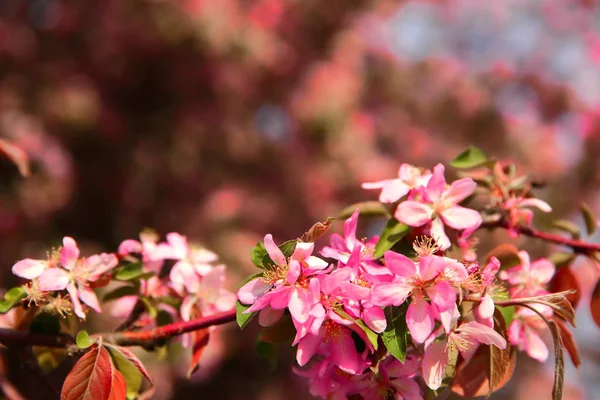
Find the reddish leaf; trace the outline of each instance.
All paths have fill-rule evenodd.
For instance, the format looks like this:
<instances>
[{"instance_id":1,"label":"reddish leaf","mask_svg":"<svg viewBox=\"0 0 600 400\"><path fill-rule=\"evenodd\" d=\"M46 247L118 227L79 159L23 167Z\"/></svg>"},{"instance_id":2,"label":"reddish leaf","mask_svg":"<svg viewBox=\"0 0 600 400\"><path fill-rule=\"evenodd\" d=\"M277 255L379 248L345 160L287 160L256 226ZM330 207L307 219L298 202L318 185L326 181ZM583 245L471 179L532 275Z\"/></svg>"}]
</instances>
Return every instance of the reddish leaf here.
<instances>
[{"instance_id":1,"label":"reddish leaf","mask_svg":"<svg viewBox=\"0 0 600 400\"><path fill-rule=\"evenodd\" d=\"M511 378L516 365L516 349L508 344L506 349L502 350L494 346L481 345L469 362L467 363L463 361L458 364L455 375L452 381L451 386L452 391L464 397L474 397L485 396L502 388ZM494 315L495 326L495 330L501 334L504 338L507 338L506 325L500 312L497 309Z\"/></svg>"},{"instance_id":2,"label":"reddish leaf","mask_svg":"<svg viewBox=\"0 0 600 400\"><path fill-rule=\"evenodd\" d=\"M303 234L300 240L303 242L314 242L324 234L325 234L334 220L334 218L329 217L326 222L318 222L313 225L308 231Z\"/></svg>"},{"instance_id":3,"label":"reddish leaf","mask_svg":"<svg viewBox=\"0 0 600 400\"><path fill-rule=\"evenodd\" d=\"M547 321L547 323L552 335L555 354L555 368L552 395L553 400L561 400L564 386L564 365L563 342L558 326L553 320Z\"/></svg>"},{"instance_id":4,"label":"reddish leaf","mask_svg":"<svg viewBox=\"0 0 600 400\"><path fill-rule=\"evenodd\" d=\"M208 328L195 331L191 333L193 346L192 349L192 358L187 374L188 378L197 370L199 362L204 350L208 344L209 340L209 332Z\"/></svg>"},{"instance_id":5,"label":"reddish leaf","mask_svg":"<svg viewBox=\"0 0 600 400\"><path fill-rule=\"evenodd\" d=\"M26 153L22 149L11 143L5 140L0 139L0 153L13 162L17 167L21 175L26 177L30 175L29 159Z\"/></svg>"},{"instance_id":6,"label":"reddish leaf","mask_svg":"<svg viewBox=\"0 0 600 400\"><path fill-rule=\"evenodd\" d=\"M573 307L574 308L576 307L580 299L580 286L575 275L569 267L565 267L558 269L555 275L550 283L550 292L559 292L571 290L575 290L577 292L566 295L566 297Z\"/></svg>"},{"instance_id":7,"label":"reddish leaf","mask_svg":"<svg viewBox=\"0 0 600 400\"><path fill-rule=\"evenodd\" d=\"M111 391L109 396L109 400L125 400L127 396L127 391L125 378L117 369L113 368L112 371L113 372L112 379L112 384Z\"/></svg>"},{"instance_id":8,"label":"reddish leaf","mask_svg":"<svg viewBox=\"0 0 600 400\"><path fill-rule=\"evenodd\" d=\"M570 290L556 293L551 293L544 295L532 297L514 299L512 304L527 304L531 303L540 304L550 307L554 312L554 313L567 321L573 326L575 326L575 312L571 303L567 300L567 296L575 292Z\"/></svg>"},{"instance_id":9,"label":"reddish leaf","mask_svg":"<svg viewBox=\"0 0 600 400\"><path fill-rule=\"evenodd\" d=\"M595 322L599 327L600 325L600 279L596 284L595 288L592 294L590 304L590 310L593 318Z\"/></svg>"},{"instance_id":10,"label":"reddish leaf","mask_svg":"<svg viewBox=\"0 0 600 400\"><path fill-rule=\"evenodd\" d=\"M95 343L85 355L78 360L64 382L61 393L61 400L109 400L113 384L113 368L108 351L102 346Z\"/></svg>"},{"instance_id":11,"label":"reddish leaf","mask_svg":"<svg viewBox=\"0 0 600 400\"><path fill-rule=\"evenodd\" d=\"M579 352L576 342L572 333L570 330L562 320L558 318L554 318L554 321L557 325L561 334L563 344L567 351L575 367L579 367L581 363L580 359Z\"/></svg>"},{"instance_id":12,"label":"reddish leaf","mask_svg":"<svg viewBox=\"0 0 600 400\"><path fill-rule=\"evenodd\" d=\"M118 351L139 370L139 372L151 383L149 384L155 385L151 377L142 362L138 359L136 355L128 349L120 346L108 345L109 347L113 348Z\"/></svg>"}]
</instances>

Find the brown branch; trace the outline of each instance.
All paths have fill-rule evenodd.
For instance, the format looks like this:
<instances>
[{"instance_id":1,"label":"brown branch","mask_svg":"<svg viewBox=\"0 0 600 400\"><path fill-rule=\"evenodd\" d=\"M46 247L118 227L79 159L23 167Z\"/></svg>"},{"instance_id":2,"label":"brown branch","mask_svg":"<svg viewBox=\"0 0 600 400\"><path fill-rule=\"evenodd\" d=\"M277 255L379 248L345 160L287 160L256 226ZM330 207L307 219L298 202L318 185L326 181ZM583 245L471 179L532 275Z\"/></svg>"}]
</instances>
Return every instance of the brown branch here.
<instances>
[{"instance_id":1,"label":"brown branch","mask_svg":"<svg viewBox=\"0 0 600 400\"><path fill-rule=\"evenodd\" d=\"M588 255L593 252L600 251L600 245L579 240L571 239L561 236L540 231L530 227L522 226L511 227L506 219L501 219L497 221L487 221L482 224L480 228L495 228L512 229L523 235L535 238L548 242L569 247L576 253Z\"/></svg>"},{"instance_id":2,"label":"brown branch","mask_svg":"<svg viewBox=\"0 0 600 400\"><path fill-rule=\"evenodd\" d=\"M146 331L129 331L109 333L104 333L92 336L101 336L105 341L122 346L141 346L147 348L151 348L163 344L167 340L180 335L212 326L221 325L226 323L235 321L236 317L236 311L232 310L204 317L197 318L189 321L178 322L159 327ZM66 348L75 344L75 339L70 335L61 333L56 335L46 334L36 334L25 331L4 328L0 328L0 344L9 347L32 346L40 346L58 348Z\"/></svg>"},{"instance_id":3,"label":"brown branch","mask_svg":"<svg viewBox=\"0 0 600 400\"><path fill-rule=\"evenodd\" d=\"M100 335L106 340L121 346L136 346L153 347L160 344L169 339L180 335L212 326L220 325L231 322L236 321L236 310L232 310L208 316L198 318L188 321L178 322L159 327L146 331L130 331L104 334Z\"/></svg>"}]
</instances>

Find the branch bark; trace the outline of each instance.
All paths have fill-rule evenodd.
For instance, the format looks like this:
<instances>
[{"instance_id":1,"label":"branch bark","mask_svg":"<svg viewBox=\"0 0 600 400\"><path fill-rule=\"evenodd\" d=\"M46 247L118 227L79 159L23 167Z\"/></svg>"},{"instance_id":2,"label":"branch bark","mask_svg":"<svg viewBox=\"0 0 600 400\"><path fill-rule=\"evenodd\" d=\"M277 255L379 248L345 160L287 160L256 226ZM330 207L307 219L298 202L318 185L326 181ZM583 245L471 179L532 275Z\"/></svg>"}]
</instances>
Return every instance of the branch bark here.
<instances>
[{"instance_id":1,"label":"branch bark","mask_svg":"<svg viewBox=\"0 0 600 400\"><path fill-rule=\"evenodd\" d=\"M587 255L589 255L594 252L600 252L600 244L591 243L580 240L571 239L561 236L537 230L536 229L524 226L511 227L522 235L523 235L535 238L551 243L569 247L576 253ZM487 221L482 224L480 228L497 228L510 229L509 223L504 218L497 221Z\"/></svg>"}]
</instances>

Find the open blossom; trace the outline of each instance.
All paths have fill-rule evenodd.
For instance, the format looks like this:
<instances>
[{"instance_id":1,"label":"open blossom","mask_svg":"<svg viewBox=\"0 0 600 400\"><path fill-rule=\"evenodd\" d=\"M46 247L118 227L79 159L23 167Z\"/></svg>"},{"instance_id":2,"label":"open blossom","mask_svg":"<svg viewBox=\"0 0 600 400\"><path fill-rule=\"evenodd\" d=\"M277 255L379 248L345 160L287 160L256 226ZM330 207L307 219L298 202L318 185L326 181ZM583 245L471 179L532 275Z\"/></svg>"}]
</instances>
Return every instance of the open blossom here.
<instances>
[{"instance_id":1,"label":"open blossom","mask_svg":"<svg viewBox=\"0 0 600 400\"><path fill-rule=\"evenodd\" d=\"M163 260L155 254L158 250L158 235L152 231L147 230L140 233L140 241L129 239L122 241L118 248L118 254L121 256L134 255L141 254L144 267L147 271L159 272L161 267L163 264Z\"/></svg>"},{"instance_id":2,"label":"open blossom","mask_svg":"<svg viewBox=\"0 0 600 400\"><path fill-rule=\"evenodd\" d=\"M376 182L371 182L363 183L362 186L365 189L382 189L378 200L383 203L393 203L399 200L404 196L408 194L410 190L416 189L420 187L425 186L431 177L431 173L428 171L424 171L416 167L409 164L403 163L400 167L398 173L398 178L394 179L389 179Z\"/></svg>"},{"instance_id":3,"label":"open blossom","mask_svg":"<svg viewBox=\"0 0 600 400\"><path fill-rule=\"evenodd\" d=\"M378 306L400 305L410 296L412 300L408 308L406 318L408 327L415 342L423 343L434 329L435 319L439 319L448 331L450 322L457 312L456 300L457 296L453 283L467 279L468 275L464 265L447 258L436 256L422 256L417 264L405 256L392 252L386 252L384 258L387 266L395 275L393 282L376 284L371 293L371 303ZM426 296L432 303L427 302Z\"/></svg>"},{"instance_id":4,"label":"open blossom","mask_svg":"<svg viewBox=\"0 0 600 400\"><path fill-rule=\"evenodd\" d=\"M225 279L225 265L217 265L210 271L206 275L201 278L198 291L194 293L190 293L185 295L181 308L181 315L184 320L191 320L191 311L193 307L197 307L202 315L206 316L220 312L231 310L235 305L236 299L235 295L224 288L223 286Z\"/></svg>"},{"instance_id":5,"label":"open blossom","mask_svg":"<svg viewBox=\"0 0 600 400\"><path fill-rule=\"evenodd\" d=\"M505 339L497 332L491 328L474 321L471 321L454 327L448 334L444 335L442 339L435 339L439 336L435 332L425 343L426 350L422 362L422 375L425 382L430 389L437 390L440 386L446 374L446 369L449 359L449 350L454 349L458 350L466 360L470 359L479 344L493 345L501 349L505 349L507 344Z\"/></svg>"},{"instance_id":6,"label":"open blossom","mask_svg":"<svg viewBox=\"0 0 600 400\"><path fill-rule=\"evenodd\" d=\"M321 256L332 258L337 260L344 264L352 266L357 271L360 269L367 271L371 274L389 274L386 268L383 268L374 261L374 253L375 245L379 239L376 235L368 240L359 240L356 236L357 226L359 214L358 208L344 223L344 237L336 233L332 234L330 241L332 246L324 246L321 252Z\"/></svg>"},{"instance_id":7,"label":"open blossom","mask_svg":"<svg viewBox=\"0 0 600 400\"><path fill-rule=\"evenodd\" d=\"M510 343L515 346L518 346L519 350L524 351L531 357L536 360L543 362L548 358L549 353L548 348L542 339L541 334L548 331L546 323L536 314L531 310L520 308L515 314L514 318L508 329L508 335ZM547 307L536 307L539 305L532 305L546 317L551 317L553 313L551 309Z\"/></svg>"},{"instance_id":8,"label":"open blossom","mask_svg":"<svg viewBox=\"0 0 600 400\"><path fill-rule=\"evenodd\" d=\"M13 274L29 279L36 279L39 290L48 292L52 291L67 290L69 294L76 315L84 320L86 316L81 301L96 311L101 312L100 304L97 297L89 285L98 280L117 266L118 261L115 255L105 253L80 259L80 251L74 239L66 236L63 240L63 246L60 252L60 263L37 260L22 260L13 266Z\"/></svg>"},{"instance_id":9,"label":"open blossom","mask_svg":"<svg viewBox=\"0 0 600 400\"><path fill-rule=\"evenodd\" d=\"M289 260L274 242L271 234L267 234L264 239L265 248L275 265L260 276L251 280L239 289L238 298L241 303L253 305L245 312L252 312L262 310L258 321L267 324L275 323L283 314L285 308L289 308L292 318L297 322L301 324L308 320L311 307L318 302L320 294L318 280L312 275L320 273L328 266L327 262L312 255L314 244L299 242Z\"/></svg>"},{"instance_id":10,"label":"open blossom","mask_svg":"<svg viewBox=\"0 0 600 400\"><path fill-rule=\"evenodd\" d=\"M170 274L170 281L176 291L181 294L186 290L187 292L194 293L198 291L200 286L200 277L205 275L211 271L213 266L210 264L218 259L216 254L204 248L189 246L186 237L175 232L171 232L166 235L167 242L160 243L150 257L152 261L175 260L176 262L171 269Z\"/></svg>"},{"instance_id":11,"label":"open blossom","mask_svg":"<svg viewBox=\"0 0 600 400\"><path fill-rule=\"evenodd\" d=\"M450 241L445 232L445 226L459 230L475 230L481 223L481 216L477 211L459 206L457 204L473 193L477 185L471 178L465 178L455 181L448 187L444 175L444 166L440 164L435 166L433 174L426 187L422 188L422 198L404 201L400 203L395 213L395 218L401 222L413 227L428 226L431 236L435 239L442 250L450 248Z\"/></svg>"},{"instance_id":12,"label":"open blossom","mask_svg":"<svg viewBox=\"0 0 600 400\"><path fill-rule=\"evenodd\" d=\"M518 232L516 228L521 225L527 226L531 226L533 218L533 211L524 207L534 207L544 212L551 212L552 210L551 206L542 200L534 198L526 198L520 197L518 198L511 198L504 203L503 208L508 211L509 217L508 219L509 223L509 233L514 237L518 237Z\"/></svg>"},{"instance_id":13,"label":"open blossom","mask_svg":"<svg viewBox=\"0 0 600 400\"><path fill-rule=\"evenodd\" d=\"M391 397L395 399L418 400L423 400L422 390L415 379L419 371L419 361L417 357L413 355L408 355L404 363L402 363L392 356L388 356L386 359L382 360L378 367L378 372L368 371L354 378L355 393L360 395L365 399L386 399Z\"/></svg>"},{"instance_id":14,"label":"open blossom","mask_svg":"<svg viewBox=\"0 0 600 400\"><path fill-rule=\"evenodd\" d=\"M535 296L548 293L545 288L547 283L554 277L555 268L554 264L545 258L541 258L533 262L530 262L530 255L525 251L520 251L518 255L521 261L521 264L504 271L501 271L499 275L500 279L505 280L511 285L510 292L512 298L522 297Z\"/></svg>"}]
</instances>

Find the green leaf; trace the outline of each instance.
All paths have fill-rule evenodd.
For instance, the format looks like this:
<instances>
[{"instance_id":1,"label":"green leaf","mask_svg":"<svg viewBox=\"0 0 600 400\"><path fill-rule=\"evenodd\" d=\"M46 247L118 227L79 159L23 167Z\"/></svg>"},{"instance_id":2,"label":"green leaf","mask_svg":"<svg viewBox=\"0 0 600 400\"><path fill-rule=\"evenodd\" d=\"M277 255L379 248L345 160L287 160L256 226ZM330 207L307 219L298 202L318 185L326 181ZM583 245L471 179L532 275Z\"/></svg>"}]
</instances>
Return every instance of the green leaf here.
<instances>
[{"instance_id":1,"label":"green leaf","mask_svg":"<svg viewBox=\"0 0 600 400\"><path fill-rule=\"evenodd\" d=\"M406 225L401 223L395 219L390 219L385 226L375 247L375 251L374 256L377 259L383 256L385 252L389 250L398 242L405 236L410 232L410 227Z\"/></svg>"},{"instance_id":2,"label":"green leaf","mask_svg":"<svg viewBox=\"0 0 600 400\"><path fill-rule=\"evenodd\" d=\"M285 257L290 257L293 253L297 244L297 240L289 240L277 247L281 250ZM267 253L263 258L262 263L263 268L268 269L272 269L275 267L275 263Z\"/></svg>"},{"instance_id":3,"label":"green leaf","mask_svg":"<svg viewBox=\"0 0 600 400\"><path fill-rule=\"evenodd\" d=\"M57 316L47 312L41 312L37 314L30 324L29 327L30 332L34 333L38 333L51 335L55 335L60 333L60 321Z\"/></svg>"},{"instance_id":4,"label":"green leaf","mask_svg":"<svg viewBox=\"0 0 600 400\"><path fill-rule=\"evenodd\" d=\"M406 321L406 314L407 306L403 305L399 307L385 307L384 312L386 317L387 325L386 329L382 334L382 339L385 346L392 355L401 362L404 363L406 359L407 344L408 338L408 331Z\"/></svg>"},{"instance_id":5,"label":"green leaf","mask_svg":"<svg viewBox=\"0 0 600 400\"><path fill-rule=\"evenodd\" d=\"M147 272L143 270L143 265L140 261L136 263L132 263L124 266L119 269L115 275L115 279L123 281L128 281L143 277L149 276Z\"/></svg>"},{"instance_id":6,"label":"green leaf","mask_svg":"<svg viewBox=\"0 0 600 400\"><path fill-rule=\"evenodd\" d=\"M26 292L22 286L18 286L10 289L5 295L3 300L0 300L0 313L4 314L17 305L24 299L27 297Z\"/></svg>"},{"instance_id":7,"label":"green leaf","mask_svg":"<svg viewBox=\"0 0 600 400\"><path fill-rule=\"evenodd\" d=\"M84 330L80 330L82 331L79 331L76 337L76 341L77 347L81 349L85 349L89 347L95 343L96 341L90 337L88 333Z\"/></svg>"},{"instance_id":8,"label":"green leaf","mask_svg":"<svg viewBox=\"0 0 600 400\"><path fill-rule=\"evenodd\" d=\"M279 248L286 257L291 257L296 247L297 241L297 240L293 239L295 240L289 240L280 245Z\"/></svg>"},{"instance_id":9,"label":"green leaf","mask_svg":"<svg viewBox=\"0 0 600 400\"><path fill-rule=\"evenodd\" d=\"M581 234L580 227L579 229L578 225L569 220L565 220L559 219L561 220L556 220L553 222L553 226L558 229L571 234L574 239L579 239Z\"/></svg>"},{"instance_id":10,"label":"green leaf","mask_svg":"<svg viewBox=\"0 0 600 400\"><path fill-rule=\"evenodd\" d=\"M510 325L514 318L515 311L515 307L513 306L508 306L506 307L497 307L505 321L506 325Z\"/></svg>"},{"instance_id":11,"label":"green leaf","mask_svg":"<svg viewBox=\"0 0 600 400\"><path fill-rule=\"evenodd\" d=\"M564 267L569 265L575 260L576 256L577 255L571 252L557 252L552 254L548 257L548 260L552 262L556 267Z\"/></svg>"},{"instance_id":12,"label":"green leaf","mask_svg":"<svg viewBox=\"0 0 600 400\"><path fill-rule=\"evenodd\" d=\"M264 268L263 265L263 258L268 255L264 245L261 241L257 245L252 248L251 253L251 257L252 261L256 266L260 268Z\"/></svg>"},{"instance_id":13,"label":"green leaf","mask_svg":"<svg viewBox=\"0 0 600 400\"><path fill-rule=\"evenodd\" d=\"M139 299L144 305L145 306L148 313L152 318L156 318L158 314L158 310L156 306L152 300L145 296L140 296Z\"/></svg>"},{"instance_id":14,"label":"green leaf","mask_svg":"<svg viewBox=\"0 0 600 400\"><path fill-rule=\"evenodd\" d=\"M353 322L364 331L369 341L375 350L379 349L378 348L378 335L368 327L367 327L362 320L354 318L340 308L338 308L334 311L343 318Z\"/></svg>"},{"instance_id":15,"label":"green leaf","mask_svg":"<svg viewBox=\"0 0 600 400\"><path fill-rule=\"evenodd\" d=\"M483 165L489 161L486 155L478 148L474 146L472 146L460 154L453 160L449 163L454 167L460 169L465 169L478 167Z\"/></svg>"},{"instance_id":16,"label":"green leaf","mask_svg":"<svg viewBox=\"0 0 600 400\"><path fill-rule=\"evenodd\" d=\"M113 300L118 299L125 296L136 295L138 294L138 288L137 288L133 286L124 286L117 288L107 293L103 296L103 301L105 302Z\"/></svg>"},{"instance_id":17,"label":"green leaf","mask_svg":"<svg viewBox=\"0 0 600 400\"><path fill-rule=\"evenodd\" d=\"M125 380L127 388L127 399L135 399L142 385L143 375L133 363L114 346L106 346L115 366L123 376Z\"/></svg>"},{"instance_id":18,"label":"green leaf","mask_svg":"<svg viewBox=\"0 0 600 400\"><path fill-rule=\"evenodd\" d=\"M385 205L377 201L366 201L364 202L356 203L346 207L338 214L337 219L346 219L352 215L358 208L360 212L360 216L384 216L391 219L392 215Z\"/></svg>"},{"instance_id":19,"label":"green leaf","mask_svg":"<svg viewBox=\"0 0 600 400\"><path fill-rule=\"evenodd\" d=\"M594 215L592 211L586 203L581 203L580 210L584 218L586 229L588 235L593 235L598 227L598 221Z\"/></svg>"},{"instance_id":20,"label":"green leaf","mask_svg":"<svg viewBox=\"0 0 600 400\"><path fill-rule=\"evenodd\" d=\"M236 303L236 321L238 325L243 330L251 320L256 316L257 312L247 313L249 314L244 314L244 310L245 311L252 306L248 305L245 305L238 301Z\"/></svg>"}]
</instances>

